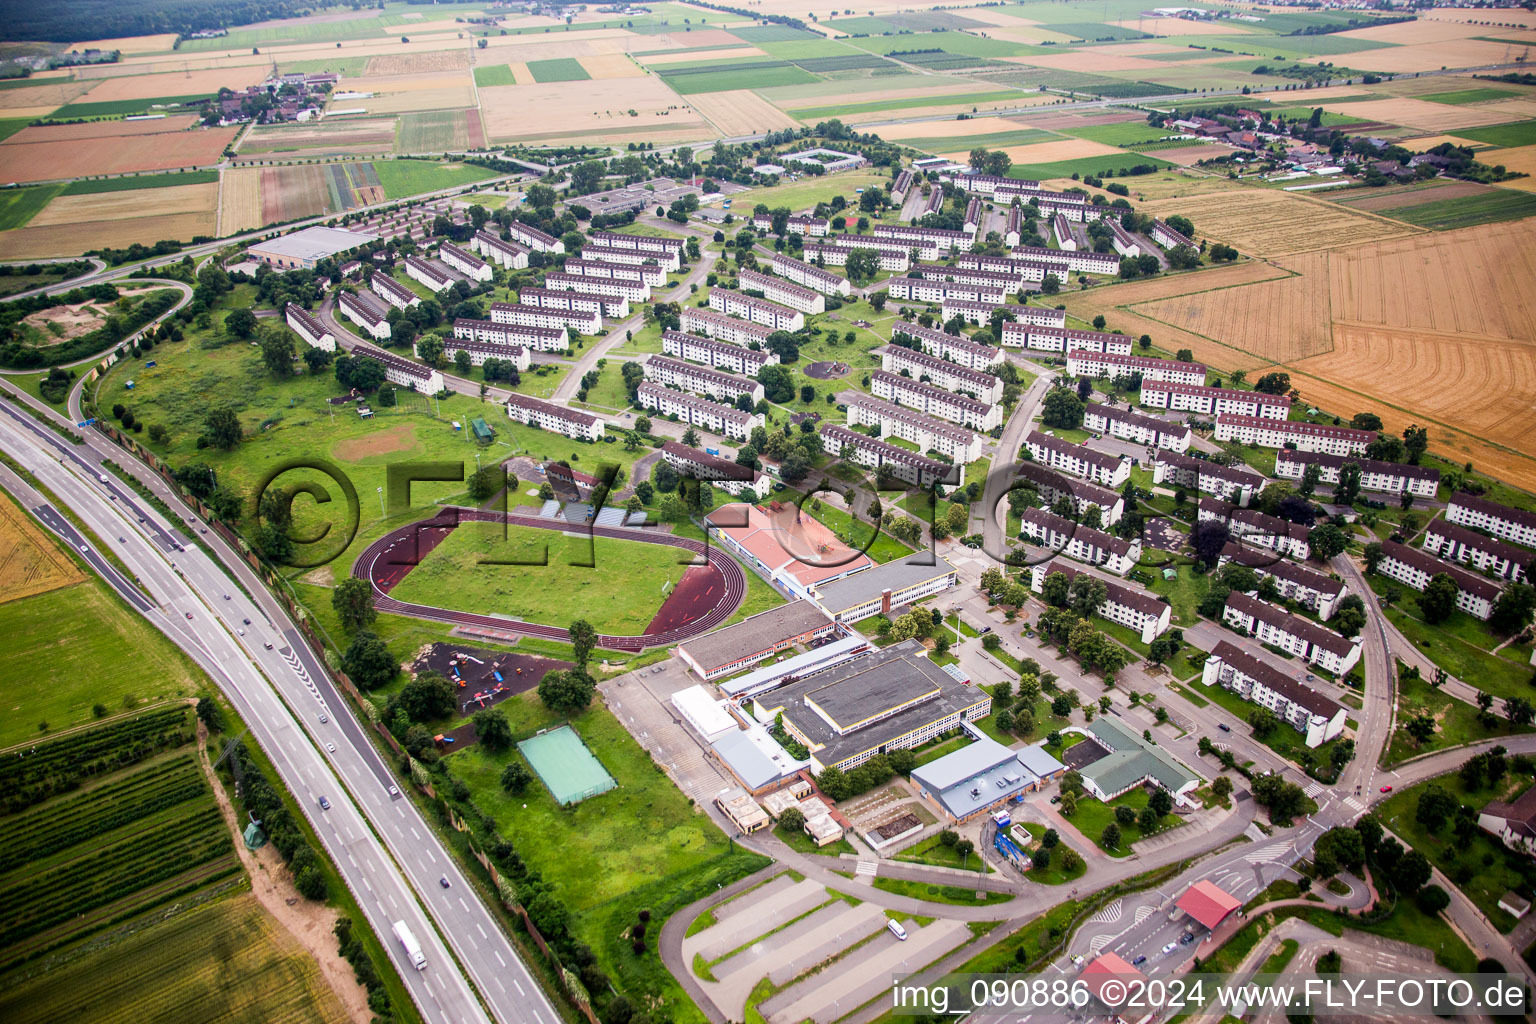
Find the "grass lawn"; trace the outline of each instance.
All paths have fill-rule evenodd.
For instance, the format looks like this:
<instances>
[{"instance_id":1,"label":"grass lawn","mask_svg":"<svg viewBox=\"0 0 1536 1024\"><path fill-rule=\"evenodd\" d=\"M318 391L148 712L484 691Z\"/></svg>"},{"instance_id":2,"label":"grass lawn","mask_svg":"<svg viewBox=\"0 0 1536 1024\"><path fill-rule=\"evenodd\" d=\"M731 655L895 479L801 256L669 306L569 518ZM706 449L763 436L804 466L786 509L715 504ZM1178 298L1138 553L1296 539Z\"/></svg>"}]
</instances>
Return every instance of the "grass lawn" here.
<instances>
[{"instance_id":1,"label":"grass lawn","mask_svg":"<svg viewBox=\"0 0 1536 1024\"><path fill-rule=\"evenodd\" d=\"M1139 787L1107 803L1085 796L1078 801L1075 815L1068 819L1084 838L1100 847L1112 856L1123 857L1131 854L1134 843L1150 833L1143 833L1138 824L1120 825L1123 839L1118 849L1109 849L1100 842L1100 835L1106 826L1115 821L1114 807L1126 806L1137 812L1148 805L1149 795L1145 787ZM1180 823L1176 816L1170 814L1164 816L1155 832L1163 831Z\"/></svg>"},{"instance_id":2,"label":"grass lawn","mask_svg":"<svg viewBox=\"0 0 1536 1024\"><path fill-rule=\"evenodd\" d=\"M861 519L855 519L846 512L823 503L821 508L812 512L812 516L823 523L854 550L864 550L868 557L879 563L900 560L912 554L911 548L882 530L871 540L871 535L877 527Z\"/></svg>"},{"instance_id":3,"label":"grass lawn","mask_svg":"<svg viewBox=\"0 0 1536 1024\"><path fill-rule=\"evenodd\" d=\"M975 890L954 886L938 885L899 879L876 877L873 881L874 888L897 895L931 902L962 906L979 905L992 905L1011 901L1014 897L1012 893L987 891L982 899L976 899Z\"/></svg>"},{"instance_id":4,"label":"grass lawn","mask_svg":"<svg viewBox=\"0 0 1536 1024\"><path fill-rule=\"evenodd\" d=\"M1061 865L1068 847L1059 843L1051 852L1050 863L1044 867L1030 866L1027 876L1029 880L1041 885L1059 885L1076 880L1086 873L1086 862L1079 857L1079 866L1070 872ZM1040 848L1040 841L1047 829L1043 824L1019 822L1014 825L1011 836L1024 853L1032 858L1034 853ZM1028 841L1022 841L1026 836Z\"/></svg>"},{"instance_id":5,"label":"grass lawn","mask_svg":"<svg viewBox=\"0 0 1536 1024\"><path fill-rule=\"evenodd\" d=\"M375 161L373 165L387 199L393 200L417 194L471 183L500 175L496 170L467 164L405 159Z\"/></svg>"},{"instance_id":6,"label":"grass lawn","mask_svg":"<svg viewBox=\"0 0 1536 1024\"><path fill-rule=\"evenodd\" d=\"M1172 580L1166 580L1160 569L1147 569L1153 579L1148 590L1167 598L1173 609L1173 624L1178 625L1191 625L1199 621L1198 606L1205 596L1209 588L1209 575L1196 573L1190 564L1176 564L1170 567L1176 569L1178 575Z\"/></svg>"},{"instance_id":7,"label":"grass lawn","mask_svg":"<svg viewBox=\"0 0 1536 1024\"><path fill-rule=\"evenodd\" d=\"M1169 688L1180 695L1196 707L1205 707L1209 706L1209 702L1197 693L1195 691L1193 687L1186 687L1176 683L1170 683Z\"/></svg>"},{"instance_id":8,"label":"grass lawn","mask_svg":"<svg viewBox=\"0 0 1536 1024\"><path fill-rule=\"evenodd\" d=\"M538 780L517 797L504 792L498 780L506 764L521 757L514 748L497 755L476 744L447 758L448 771L467 782L475 805L491 816L525 862L550 882L571 913L573 931L593 948L603 968L622 983L631 1000L642 994L662 1000L670 1020L695 1024L704 1020L655 958L639 963L621 934L642 907L650 909L656 929L676 909L768 863L765 859L738 849L680 792L615 717L599 703L570 721L588 747L618 783L617 788L568 808L560 808ZM561 721L529 693L502 702L517 739Z\"/></svg>"},{"instance_id":9,"label":"grass lawn","mask_svg":"<svg viewBox=\"0 0 1536 1024\"><path fill-rule=\"evenodd\" d=\"M1299 948L1299 942L1294 939L1285 939L1275 951L1264 962L1259 968L1258 973L1263 974L1277 974L1283 972L1290 962Z\"/></svg>"},{"instance_id":10,"label":"grass lawn","mask_svg":"<svg viewBox=\"0 0 1536 1024\"><path fill-rule=\"evenodd\" d=\"M771 208L786 207L794 211L810 208L837 195L841 195L856 207L856 188L881 187L891 179L889 174L866 170L858 170L814 177L805 177L795 182L788 182L762 189L754 189L750 194L752 205L763 203Z\"/></svg>"},{"instance_id":11,"label":"grass lawn","mask_svg":"<svg viewBox=\"0 0 1536 1024\"><path fill-rule=\"evenodd\" d=\"M985 865L985 861L974 853L963 863L955 848L943 845L938 835L933 835L896 856L896 860L976 871L981 865L986 867L986 873L992 873L991 867Z\"/></svg>"},{"instance_id":12,"label":"grass lawn","mask_svg":"<svg viewBox=\"0 0 1536 1024\"><path fill-rule=\"evenodd\" d=\"M857 852L847 840L841 838L834 843L818 847L810 835L802 830L791 831L776 825L774 829L774 835L795 851L804 854L812 854L838 858L843 854L853 854Z\"/></svg>"},{"instance_id":13,"label":"grass lawn","mask_svg":"<svg viewBox=\"0 0 1536 1024\"><path fill-rule=\"evenodd\" d=\"M665 580L678 581L689 553L672 547L514 526L508 527L505 541L500 524L468 523L456 529L394 588L391 596L406 602L519 617L558 626L584 617L603 633L632 636L643 632L662 604L661 586Z\"/></svg>"},{"instance_id":14,"label":"grass lawn","mask_svg":"<svg viewBox=\"0 0 1536 1024\"><path fill-rule=\"evenodd\" d=\"M1435 627L1425 623L1418 614L1417 593L1377 573L1366 577L1377 594L1395 592L1400 596L1387 610L1388 619L1429 659L1452 675L1497 696L1530 696L1530 645L1511 645L1497 655L1488 652L1498 641L1484 624L1457 609L1447 621Z\"/></svg>"},{"instance_id":15,"label":"grass lawn","mask_svg":"<svg viewBox=\"0 0 1536 1024\"><path fill-rule=\"evenodd\" d=\"M1515 889L1529 892L1536 879L1536 870L1528 859L1504 848L1496 839L1478 828L1467 841L1457 838L1448 822L1434 833L1415 819L1419 797L1431 785L1437 785L1476 810L1494 799L1512 800L1530 784L1528 779L1507 777L1497 789L1491 786L1477 791L1467 790L1459 774L1452 774L1396 792L1377 810L1377 817L1409 845L1418 850L1460 888L1500 931L1507 933L1515 926L1516 918L1496 905L1504 893Z\"/></svg>"},{"instance_id":16,"label":"grass lawn","mask_svg":"<svg viewBox=\"0 0 1536 1024\"><path fill-rule=\"evenodd\" d=\"M1383 756L1382 765L1389 766L1421 754L1491 738L1533 732L1532 726L1514 726L1502 717L1493 730L1485 730L1478 722L1478 708L1442 693L1423 679L1405 677L1400 661L1398 667L1397 727ZM1428 714L1436 720L1437 731L1428 741L1418 745L1406 731L1406 721L1421 714Z\"/></svg>"}]
</instances>

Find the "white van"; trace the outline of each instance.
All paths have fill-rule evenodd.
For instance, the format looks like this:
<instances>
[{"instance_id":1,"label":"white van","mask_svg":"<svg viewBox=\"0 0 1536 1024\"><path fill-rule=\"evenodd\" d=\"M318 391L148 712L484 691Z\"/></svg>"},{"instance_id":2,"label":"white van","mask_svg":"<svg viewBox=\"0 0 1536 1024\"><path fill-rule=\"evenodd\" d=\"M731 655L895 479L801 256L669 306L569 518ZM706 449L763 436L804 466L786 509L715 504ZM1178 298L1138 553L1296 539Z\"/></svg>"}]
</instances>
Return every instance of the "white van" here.
<instances>
[{"instance_id":1,"label":"white van","mask_svg":"<svg viewBox=\"0 0 1536 1024\"><path fill-rule=\"evenodd\" d=\"M904 928L899 921L893 919L888 921L887 928L898 940L903 941L907 940L908 935Z\"/></svg>"}]
</instances>

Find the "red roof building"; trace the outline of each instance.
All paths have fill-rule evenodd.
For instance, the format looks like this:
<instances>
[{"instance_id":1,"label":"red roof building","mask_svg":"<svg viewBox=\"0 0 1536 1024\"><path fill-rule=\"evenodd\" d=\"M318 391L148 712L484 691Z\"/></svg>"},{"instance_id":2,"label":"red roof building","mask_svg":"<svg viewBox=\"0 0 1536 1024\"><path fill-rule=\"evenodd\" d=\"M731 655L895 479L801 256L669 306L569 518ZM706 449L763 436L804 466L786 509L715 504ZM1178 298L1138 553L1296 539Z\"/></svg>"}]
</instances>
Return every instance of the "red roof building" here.
<instances>
[{"instance_id":1,"label":"red roof building","mask_svg":"<svg viewBox=\"0 0 1536 1024\"><path fill-rule=\"evenodd\" d=\"M1201 880L1190 887L1178 900L1176 906L1206 928L1214 931L1226 917L1241 906L1241 902L1208 880Z\"/></svg>"},{"instance_id":2,"label":"red roof building","mask_svg":"<svg viewBox=\"0 0 1536 1024\"><path fill-rule=\"evenodd\" d=\"M1093 996L1114 1011L1121 1010L1130 996L1129 987L1137 982L1145 982L1145 976L1116 953L1102 953L1085 967L1079 979ZM1111 985L1108 992L1103 991L1110 981L1120 982L1123 987Z\"/></svg>"}]
</instances>

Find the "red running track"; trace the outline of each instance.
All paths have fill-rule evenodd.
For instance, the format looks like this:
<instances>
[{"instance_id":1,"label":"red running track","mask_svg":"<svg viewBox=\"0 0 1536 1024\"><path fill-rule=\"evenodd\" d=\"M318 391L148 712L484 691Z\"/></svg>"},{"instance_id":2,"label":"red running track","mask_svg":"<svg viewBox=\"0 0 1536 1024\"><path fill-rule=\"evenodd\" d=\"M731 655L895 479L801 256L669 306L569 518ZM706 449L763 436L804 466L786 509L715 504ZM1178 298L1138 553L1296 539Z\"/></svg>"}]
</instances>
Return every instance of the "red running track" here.
<instances>
[{"instance_id":1,"label":"red running track","mask_svg":"<svg viewBox=\"0 0 1536 1024\"><path fill-rule=\"evenodd\" d=\"M426 620L499 629L561 641L569 641L567 628L396 601L387 593L409 570L408 565L383 559L394 548L403 545L402 557L416 551L417 560L461 521L509 522L513 525L683 548L706 556L715 577L723 583L723 592L718 601L698 615L661 631L633 636L599 635L598 644L605 648L637 652L647 648L677 644L714 629L732 616L745 598L747 583L742 567L717 547L688 539L642 529L591 526L515 513L509 514L480 509L448 507L432 518L403 526L377 539L364 550L352 567L352 576L368 581L374 589L376 609ZM676 621L677 616L665 614L673 600L670 595L654 621ZM673 595L691 603L691 596L677 588ZM424 542L421 534L430 529L432 540Z\"/></svg>"}]
</instances>

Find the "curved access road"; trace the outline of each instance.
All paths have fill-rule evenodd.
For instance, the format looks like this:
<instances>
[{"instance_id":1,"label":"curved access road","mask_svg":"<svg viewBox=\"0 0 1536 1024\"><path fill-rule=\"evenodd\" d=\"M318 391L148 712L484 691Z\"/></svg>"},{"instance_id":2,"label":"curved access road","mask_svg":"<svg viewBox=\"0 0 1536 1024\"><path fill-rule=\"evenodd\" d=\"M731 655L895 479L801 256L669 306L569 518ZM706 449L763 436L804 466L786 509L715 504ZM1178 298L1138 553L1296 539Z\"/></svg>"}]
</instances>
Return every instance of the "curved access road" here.
<instances>
[{"instance_id":1,"label":"curved access road","mask_svg":"<svg viewBox=\"0 0 1536 1024\"><path fill-rule=\"evenodd\" d=\"M538 528L574 534L677 547L705 556L724 584L724 593L715 604L681 624L658 632L629 636L599 635L599 647L635 652L654 647L675 645L716 628L732 616L745 598L747 582L743 568L720 549L696 540L632 528L598 526L481 509L449 507L430 519L417 521L387 533L370 544L354 562L352 576L369 581L374 591L377 610L457 625L496 629L561 641L570 641L568 629L493 615L459 611L400 601L388 596L388 589L400 574L392 571L415 563L422 529L451 528L467 521L508 523L523 528ZM401 553L399 561L385 558L398 547Z\"/></svg>"}]
</instances>

